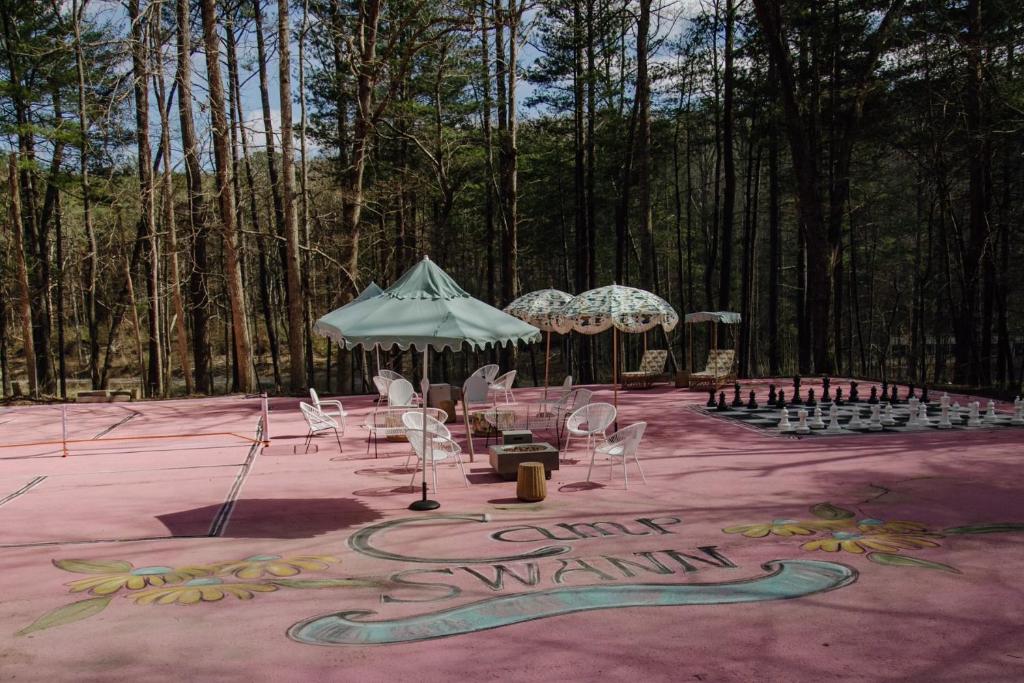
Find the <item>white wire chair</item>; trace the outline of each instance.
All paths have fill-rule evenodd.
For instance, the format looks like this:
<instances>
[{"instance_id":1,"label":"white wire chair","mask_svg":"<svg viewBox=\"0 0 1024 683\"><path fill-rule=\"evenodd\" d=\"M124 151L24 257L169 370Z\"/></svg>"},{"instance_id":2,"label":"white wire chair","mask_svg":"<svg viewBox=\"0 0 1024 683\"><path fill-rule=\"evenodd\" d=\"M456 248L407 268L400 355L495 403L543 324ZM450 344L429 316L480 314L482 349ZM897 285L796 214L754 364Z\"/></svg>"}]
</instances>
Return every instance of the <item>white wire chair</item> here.
<instances>
[{"instance_id":1,"label":"white wire chair","mask_svg":"<svg viewBox=\"0 0 1024 683\"><path fill-rule=\"evenodd\" d=\"M299 406L308 427L308 432L303 446L308 447L313 436L322 432L333 430L339 446L339 450L343 452L343 448L340 439L340 434L339 429L344 430L344 424L339 425L335 420L324 413L319 409L313 405L304 402L300 402Z\"/></svg>"},{"instance_id":2,"label":"white wire chair","mask_svg":"<svg viewBox=\"0 0 1024 683\"><path fill-rule=\"evenodd\" d=\"M435 437L442 437L450 440L453 438L447 426L442 422L428 414L425 421L426 427L424 427L424 416L422 411L407 411L402 416L403 425L408 429L425 430L431 435ZM410 460L416 452L411 450L404 466L408 466Z\"/></svg>"},{"instance_id":3,"label":"white wire chair","mask_svg":"<svg viewBox=\"0 0 1024 683\"><path fill-rule=\"evenodd\" d=\"M418 404L418 396L414 389L412 383L403 378L391 382L388 391L388 404L392 407L397 407L412 406Z\"/></svg>"},{"instance_id":4,"label":"white wire chair","mask_svg":"<svg viewBox=\"0 0 1024 683\"><path fill-rule=\"evenodd\" d=\"M461 447L453 440L444 436L432 435L421 429L407 429L405 433L418 458L431 466L433 473L434 490L437 491L437 463L449 459L454 460L462 475L467 489L469 484L461 458ZM418 469L413 474L410 485L414 485Z\"/></svg>"},{"instance_id":5,"label":"white wire chair","mask_svg":"<svg viewBox=\"0 0 1024 683\"><path fill-rule=\"evenodd\" d=\"M613 423L617 414L616 408L609 403L588 403L573 412L565 422L566 437L565 449L567 452L572 437L587 438L587 450L591 454L597 438L604 440L606 431Z\"/></svg>"},{"instance_id":6,"label":"white wire chair","mask_svg":"<svg viewBox=\"0 0 1024 683\"><path fill-rule=\"evenodd\" d=\"M388 400L388 396L390 385L394 381L381 375L373 376L373 382L378 394L377 405L379 406Z\"/></svg>"},{"instance_id":7,"label":"white wire chair","mask_svg":"<svg viewBox=\"0 0 1024 683\"><path fill-rule=\"evenodd\" d=\"M347 415L340 400L332 399L320 399L315 389L310 387L309 392L312 404L314 406L326 415L336 418L344 432L345 423ZM325 406L333 407L334 413L325 410Z\"/></svg>"},{"instance_id":8,"label":"white wire chair","mask_svg":"<svg viewBox=\"0 0 1024 683\"><path fill-rule=\"evenodd\" d=\"M477 369L470 377L481 376L489 385L494 382L499 372L499 366L496 364L488 364Z\"/></svg>"},{"instance_id":9,"label":"white wire chair","mask_svg":"<svg viewBox=\"0 0 1024 683\"><path fill-rule=\"evenodd\" d=\"M393 380L404 379L403 375L399 373L392 370L386 369L382 369L378 371L378 375L386 379Z\"/></svg>"},{"instance_id":10,"label":"white wire chair","mask_svg":"<svg viewBox=\"0 0 1024 683\"><path fill-rule=\"evenodd\" d=\"M512 388L517 372L516 370L512 370L496 378L488 384L488 394L503 394L504 398L506 404L514 403L514 396L512 392Z\"/></svg>"},{"instance_id":11,"label":"white wire chair","mask_svg":"<svg viewBox=\"0 0 1024 683\"><path fill-rule=\"evenodd\" d=\"M589 483L596 455L600 454L609 458L609 479L614 471L614 459L621 458L625 486L628 490L628 483L627 460L632 457L636 463L645 485L647 481L637 454L638 447L647 426L647 422L637 422L621 429L606 438L606 442L598 446L592 451L591 460L588 470L587 480Z\"/></svg>"},{"instance_id":12,"label":"white wire chair","mask_svg":"<svg viewBox=\"0 0 1024 683\"><path fill-rule=\"evenodd\" d=\"M474 374L469 377L464 383L462 389L462 398L467 407L476 405L489 403L489 385L487 381L482 375Z\"/></svg>"},{"instance_id":13,"label":"white wire chair","mask_svg":"<svg viewBox=\"0 0 1024 683\"><path fill-rule=\"evenodd\" d=\"M557 388L553 387L548 389L546 395L546 400L549 402L556 402L561 400L568 396L572 392L573 388L572 384L573 378L570 374L565 379L561 385Z\"/></svg>"},{"instance_id":14,"label":"white wire chair","mask_svg":"<svg viewBox=\"0 0 1024 683\"><path fill-rule=\"evenodd\" d=\"M413 412L422 414L424 408L417 406L404 406L400 407L385 407L379 408L368 414L362 427L367 430L367 454L372 441L376 458L378 454L378 439L383 438L394 441L404 441L406 428L402 418L406 413ZM443 409L427 407L426 412L428 416L442 423L447 422L448 414Z\"/></svg>"}]
</instances>

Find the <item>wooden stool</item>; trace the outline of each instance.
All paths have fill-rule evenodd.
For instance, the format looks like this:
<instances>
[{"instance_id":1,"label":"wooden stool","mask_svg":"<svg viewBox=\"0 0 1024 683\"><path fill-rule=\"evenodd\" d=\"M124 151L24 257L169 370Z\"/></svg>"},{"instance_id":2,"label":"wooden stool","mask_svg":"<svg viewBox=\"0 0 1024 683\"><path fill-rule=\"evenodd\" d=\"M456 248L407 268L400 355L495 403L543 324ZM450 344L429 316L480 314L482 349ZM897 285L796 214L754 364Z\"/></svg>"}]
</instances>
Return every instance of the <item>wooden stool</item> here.
<instances>
[{"instance_id":1,"label":"wooden stool","mask_svg":"<svg viewBox=\"0 0 1024 683\"><path fill-rule=\"evenodd\" d=\"M517 498L522 501L529 502L535 502L544 500L546 496L545 466L540 462L521 462L518 467L517 488Z\"/></svg>"}]
</instances>

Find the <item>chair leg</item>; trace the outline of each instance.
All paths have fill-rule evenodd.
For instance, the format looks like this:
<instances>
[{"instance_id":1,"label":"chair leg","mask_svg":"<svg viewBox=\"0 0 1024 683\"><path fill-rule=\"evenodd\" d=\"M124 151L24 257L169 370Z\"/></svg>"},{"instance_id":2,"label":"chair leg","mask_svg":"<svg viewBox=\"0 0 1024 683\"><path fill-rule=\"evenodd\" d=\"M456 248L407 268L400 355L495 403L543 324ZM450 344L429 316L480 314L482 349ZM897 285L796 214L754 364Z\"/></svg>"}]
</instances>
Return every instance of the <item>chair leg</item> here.
<instances>
[{"instance_id":1,"label":"chair leg","mask_svg":"<svg viewBox=\"0 0 1024 683\"><path fill-rule=\"evenodd\" d=\"M623 468L624 482L625 488L628 489L628 475L626 463L627 459L624 454L622 461L623 463Z\"/></svg>"},{"instance_id":2,"label":"chair leg","mask_svg":"<svg viewBox=\"0 0 1024 683\"><path fill-rule=\"evenodd\" d=\"M638 457L634 451L633 456L638 466L638 470L640 471L642 478L645 484L647 483L646 477L641 465Z\"/></svg>"},{"instance_id":3,"label":"chair leg","mask_svg":"<svg viewBox=\"0 0 1024 683\"><path fill-rule=\"evenodd\" d=\"M436 492L438 490L437 477L437 465L436 460L432 459L432 464L433 482L434 486L433 490Z\"/></svg>"},{"instance_id":4,"label":"chair leg","mask_svg":"<svg viewBox=\"0 0 1024 683\"><path fill-rule=\"evenodd\" d=\"M596 450L591 452L591 459L590 464L588 470L587 478L587 482L590 482L593 467L596 454Z\"/></svg>"},{"instance_id":5,"label":"chair leg","mask_svg":"<svg viewBox=\"0 0 1024 683\"><path fill-rule=\"evenodd\" d=\"M314 433L311 429L307 434L304 444L304 447L307 451L310 444L311 440Z\"/></svg>"},{"instance_id":6,"label":"chair leg","mask_svg":"<svg viewBox=\"0 0 1024 683\"><path fill-rule=\"evenodd\" d=\"M369 453L371 437L373 436L373 432L372 430L368 430L367 443L367 447L366 454L368 455Z\"/></svg>"},{"instance_id":7,"label":"chair leg","mask_svg":"<svg viewBox=\"0 0 1024 683\"><path fill-rule=\"evenodd\" d=\"M412 477L410 483L410 487L414 487L415 485L415 481L416 477L419 472L419 467L417 466L412 475Z\"/></svg>"},{"instance_id":8,"label":"chair leg","mask_svg":"<svg viewBox=\"0 0 1024 683\"><path fill-rule=\"evenodd\" d=\"M460 455L456 454L456 462L464 479L465 485L468 489L469 485L468 478L465 472L463 464Z\"/></svg>"},{"instance_id":9,"label":"chair leg","mask_svg":"<svg viewBox=\"0 0 1024 683\"><path fill-rule=\"evenodd\" d=\"M340 435L336 427L334 431L334 432L336 436L336 440L339 446L339 450L342 454L343 452L343 448L340 439Z\"/></svg>"}]
</instances>

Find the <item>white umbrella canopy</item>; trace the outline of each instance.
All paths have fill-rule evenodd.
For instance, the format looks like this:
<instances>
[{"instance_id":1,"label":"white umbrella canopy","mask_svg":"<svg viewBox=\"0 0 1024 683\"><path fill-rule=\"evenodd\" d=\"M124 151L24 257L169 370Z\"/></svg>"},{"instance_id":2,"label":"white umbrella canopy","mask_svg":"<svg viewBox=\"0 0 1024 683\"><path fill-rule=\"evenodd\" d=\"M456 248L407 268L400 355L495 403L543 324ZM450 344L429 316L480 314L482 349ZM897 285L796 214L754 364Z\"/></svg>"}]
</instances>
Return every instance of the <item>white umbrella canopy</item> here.
<instances>
[{"instance_id":1,"label":"white umbrella canopy","mask_svg":"<svg viewBox=\"0 0 1024 683\"><path fill-rule=\"evenodd\" d=\"M551 333L565 334L570 331L571 327L566 320L559 316L559 312L568 302L572 300L573 296L560 290L549 288L527 293L516 299L503 309L507 313L533 325L546 334L545 371L545 400L549 382L549 372Z\"/></svg>"}]
</instances>

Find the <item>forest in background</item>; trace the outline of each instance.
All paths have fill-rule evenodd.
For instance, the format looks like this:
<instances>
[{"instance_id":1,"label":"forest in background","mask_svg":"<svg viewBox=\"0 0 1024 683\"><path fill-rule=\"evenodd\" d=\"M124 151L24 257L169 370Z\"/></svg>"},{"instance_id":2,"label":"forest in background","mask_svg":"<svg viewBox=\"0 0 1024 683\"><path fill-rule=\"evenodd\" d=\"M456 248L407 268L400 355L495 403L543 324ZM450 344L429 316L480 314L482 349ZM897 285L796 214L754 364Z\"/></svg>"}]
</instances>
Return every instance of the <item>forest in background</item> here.
<instances>
[{"instance_id":1,"label":"forest in background","mask_svg":"<svg viewBox=\"0 0 1024 683\"><path fill-rule=\"evenodd\" d=\"M4 155L0 244L0 370L3 394L58 395L134 382L149 397L259 390L299 393L310 385L340 393L364 390L373 360L341 350L311 332L314 319L351 299L372 280L385 287L426 253L471 293L499 307L530 290L552 286L573 293L614 282L654 290L680 311L738 310L739 375L826 374L1018 390L1024 377L1024 304L1018 284L1024 271L1024 91L1019 50L1024 42L1024 6L1014 0L298 0L0 0L0 151ZM610 338L572 335L557 342L555 365L581 382L609 380ZM440 379L459 378L478 356L446 353L431 364ZM501 357L536 382L540 348ZM672 335L648 333L649 347L670 347L684 365L682 324ZM643 342L630 338L624 364L635 366Z\"/></svg>"}]
</instances>

